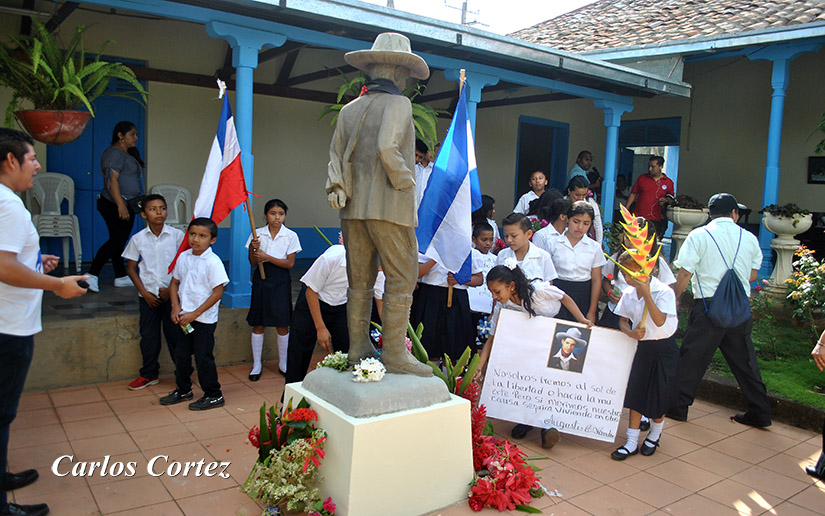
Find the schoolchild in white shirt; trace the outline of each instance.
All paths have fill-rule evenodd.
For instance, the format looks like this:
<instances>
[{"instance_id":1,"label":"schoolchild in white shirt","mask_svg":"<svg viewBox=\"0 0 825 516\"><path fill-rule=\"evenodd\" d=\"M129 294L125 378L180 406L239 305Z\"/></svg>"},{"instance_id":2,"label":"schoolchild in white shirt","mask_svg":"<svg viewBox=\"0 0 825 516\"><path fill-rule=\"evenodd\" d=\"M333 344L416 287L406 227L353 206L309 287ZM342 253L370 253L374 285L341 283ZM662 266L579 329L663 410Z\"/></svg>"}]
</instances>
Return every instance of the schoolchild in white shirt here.
<instances>
[{"instance_id":1,"label":"schoolchild in white shirt","mask_svg":"<svg viewBox=\"0 0 825 516\"><path fill-rule=\"evenodd\" d=\"M548 184L548 181L544 172L540 171L535 171L531 174L529 183L531 190L521 196L513 210L516 213L520 213L525 215L528 214L530 202L540 197L544 192Z\"/></svg>"},{"instance_id":2,"label":"schoolchild in white shirt","mask_svg":"<svg viewBox=\"0 0 825 516\"><path fill-rule=\"evenodd\" d=\"M171 320L181 326L181 331L186 333L175 350L175 373L177 388L168 395L160 399L161 405L170 405L193 399L191 376L193 371L192 358L193 353L198 374L198 382L205 395L189 405L189 410L207 410L225 405L214 358L214 333L217 325L220 301L229 279L221 260L211 249L217 238L217 225L210 218L200 217L192 220L187 229L187 237L190 248L179 255L173 273L169 288L171 303Z\"/></svg>"},{"instance_id":3,"label":"schoolchild in white shirt","mask_svg":"<svg viewBox=\"0 0 825 516\"><path fill-rule=\"evenodd\" d=\"M677 373L679 364L679 350L674 335L678 325L675 294L673 289L659 281L653 273L645 283L622 271L629 286L624 290L615 312L621 317L620 328L622 332L638 341L625 396L624 406L630 409L626 443L610 455L615 460L623 460L639 452L638 442L642 414L651 419L650 430L641 447L641 453L645 456L653 455L658 448L664 424L664 416L678 391ZM639 272L641 268L626 251L619 258L619 263L632 272Z\"/></svg>"},{"instance_id":4,"label":"schoolchild in white shirt","mask_svg":"<svg viewBox=\"0 0 825 516\"><path fill-rule=\"evenodd\" d=\"M592 223L588 229L587 236L601 245L603 241L603 224L599 205L589 188L589 180L584 176L573 176L568 183L567 192L567 198L572 202L583 201L588 203L594 209L594 215Z\"/></svg>"},{"instance_id":5,"label":"schoolchild in white shirt","mask_svg":"<svg viewBox=\"0 0 825 516\"><path fill-rule=\"evenodd\" d=\"M614 312L623 292L628 285L624 279L624 275L618 274L618 270L613 261L607 261L603 268L602 289L608 299L607 305L598 322L599 326L619 330L619 318ZM658 271L656 276L659 281L666 285L672 285L677 281L666 260L660 256L657 267ZM628 249L633 245L623 232L623 243ZM636 217L641 227L648 223L643 217ZM617 252L611 256L616 261L621 253ZM648 230L653 230L651 225Z\"/></svg>"},{"instance_id":6,"label":"schoolchild in white shirt","mask_svg":"<svg viewBox=\"0 0 825 516\"><path fill-rule=\"evenodd\" d=\"M485 222L491 226L493 234L493 241L495 246L495 240L501 237L499 233L498 226L493 218L496 212L495 203L495 199L488 195L482 194L481 198L482 206L472 213L471 219L474 226L482 222Z\"/></svg>"},{"instance_id":7,"label":"schoolchild in white shirt","mask_svg":"<svg viewBox=\"0 0 825 516\"><path fill-rule=\"evenodd\" d=\"M348 281L346 273L346 251L339 235L339 244L330 247L314 261L312 265L300 280L304 285L296 301L291 324L287 364L286 383L301 382L306 375L317 342L327 354L337 351L347 353L349 349L349 337L346 311ZM375 286L375 300L379 307L383 296L384 276L383 272L379 271Z\"/></svg>"},{"instance_id":8,"label":"schoolchild in white shirt","mask_svg":"<svg viewBox=\"0 0 825 516\"><path fill-rule=\"evenodd\" d=\"M552 241L566 230L568 221L567 213L572 202L567 199L561 198L553 201L543 216L550 222L547 226L535 232L533 236L532 243L549 253L552 246Z\"/></svg>"},{"instance_id":9,"label":"schoolchild in white shirt","mask_svg":"<svg viewBox=\"0 0 825 516\"><path fill-rule=\"evenodd\" d=\"M515 258L519 266L529 280L537 279L552 282L557 278L557 272L550 254L530 242L533 232L529 218L524 214L514 213L507 216L502 222L505 239L509 247L500 251L497 260L497 264L502 264L509 258Z\"/></svg>"},{"instance_id":10,"label":"schoolchild in white shirt","mask_svg":"<svg viewBox=\"0 0 825 516\"><path fill-rule=\"evenodd\" d=\"M591 320L596 320L601 281L602 266L606 263L601 244L585 236L593 220L593 208L583 200L572 203L568 211L568 226L565 232L551 241L551 255L559 276L554 284L563 290L572 297L582 312ZM563 308L558 317L562 319L574 320L569 311Z\"/></svg>"},{"instance_id":11,"label":"schoolchild in white shirt","mask_svg":"<svg viewBox=\"0 0 825 516\"><path fill-rule=\"evenodd\" d=\"M487 362L493 346L499 311L503 308L526 312L531 316L556 317L562 307L566 307L574 316L577 321L590 327L593 323L582 314L571 297L558 288L545 281L530 281L511 257L505 264L495 266L488 274L486 284L496 302L492 318L493 322L490 334L480 354L478 370L482 371ZM554 428L542 429L541 438L543 448L551 448L560 438L558 430ZM511 437L518 439L523 438L533 427L519 423L511 430Z\"/></svg>"},{"instance_id":12,"label":"schoolchild in white shirt","mask_svg":"<svg viewBox=\"0 0 825 516\"><path fill-rule=\"evenodd\" d=\"M292 316L292 295L290 269L294 268L295 256L301 249L300 241L296 233L283 225L288 211L287 205L279 199L272 199L266 203L264 210L267 225L256 230L255 238L250 237L246 244L249 251L249 262L254 267L250 307L247 317L247 323L252 327L251 344L253 359L253 367L249 375L250 382L260 380L262 369L261 357L263 346L265 327L276 327L279 364L279 370L285 375L287 368L287 353L289 338L289 327ZM263 264L266 279L261 278L258 263Z\"/></svg>"},{"instance_id":13,"label":"schoolchild in white shirt","mask_svg":"<svg viewBox=\"0 0 825 516\"><path fill-rule=\"evenodd\" d=\"M476 347L480 348L486 338L487 330L478 328L483 321L483 328L489 327L489 316L492 312L493 300L491 295L485 284L468 288L472 315L472 325L476 332ZM497 264L497 256L491 252L495 242L493 228L486 222L474 223L472 241L475 246L473 250L474 260L478 260L481 264L482 282L486 281L486 274Z\"/></svg>"},{"instance_id":14,"label":"schoolchild in white shirt","mask_svg":"<svg viewBox=\"0 0 825 516\"><path fill-rule=\"evenodd\" d=\"M446 354L453 360L457 360L467 347L474 348L475 336L467 288L482 284L481 262L475 257L471 261L471 280L460 285L453 274L425 254L419 253L419 278L418 289L414 292L410 318L413 328L417 328L419 324L423 324L423 331L421 341L429 356L436 360ZM449 288L452 284L453 290L451 307L447 306Z\"/></svg>"},{"instance_id":15,"label":"schoolchild in white shirt","mask_svg":"<svg viewBox=\"0 0 825 516\"><path fill-rule=\"evenodd\" d=\"M171 321L171 303L168 289L171 278L168 268L172 262L184 237L185 233L164 223L167 217L167 204L163 196L155 193L144 197L141 203L141 215L147 222L148 226L133 236L121 256L127 261L127 274L139 292L139 328L142 363L138 378L127 385L130 390L139 390L158 383L159 365L158 360L161 348L161 328L166 339L168 351L174 362L175 350L183 334Z\"/></svg>"}]
</instances>

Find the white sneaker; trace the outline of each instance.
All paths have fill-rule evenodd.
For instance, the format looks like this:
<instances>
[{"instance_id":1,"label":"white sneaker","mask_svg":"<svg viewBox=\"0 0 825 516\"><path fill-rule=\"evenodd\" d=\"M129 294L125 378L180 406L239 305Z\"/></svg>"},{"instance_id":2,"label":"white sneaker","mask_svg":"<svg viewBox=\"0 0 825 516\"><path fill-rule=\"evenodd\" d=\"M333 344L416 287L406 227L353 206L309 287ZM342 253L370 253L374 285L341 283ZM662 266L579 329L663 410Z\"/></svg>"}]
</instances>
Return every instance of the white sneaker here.
<instances>
[{"instance_id":1,"label":"white sneaker","mask_svg":"<svg viewBox=\"0 0 825 516\"><path fill-rule=\"evenodd\" d=\"M128 276L122 276L124 277L116 278L114 281L114 286L117 287L132 287L134 286L132 281L130 277Z\"/></svg>"},{"instance_id":2,"label":"white sneaker","mask_svg":"<svg viewBox=\"0 0 825 516\"><path fill-rule=\"evenodd\" d=\"M99 279L96 275L86 274L88 275L88 279L86 280L89 286L87 290L97 293L99 292Z\"/></svg>"}]
</instances>

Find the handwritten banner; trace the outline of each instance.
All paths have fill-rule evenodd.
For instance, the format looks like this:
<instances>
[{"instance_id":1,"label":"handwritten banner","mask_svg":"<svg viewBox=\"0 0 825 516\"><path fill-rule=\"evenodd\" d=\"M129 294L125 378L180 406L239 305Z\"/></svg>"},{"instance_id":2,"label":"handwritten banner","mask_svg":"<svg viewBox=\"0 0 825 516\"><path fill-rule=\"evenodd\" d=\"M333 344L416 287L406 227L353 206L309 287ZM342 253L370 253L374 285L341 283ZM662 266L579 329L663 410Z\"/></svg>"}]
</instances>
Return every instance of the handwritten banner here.
<instances>
[{"instance_id":1,"label":"handwritten banner","mask_svg":"<svg viewBox=\"0 0 825 516\"><path fill-rule=\"evenodd\" d=\"M545 428L556 428L562 432L609 442L614 440L623 408L624 396L637 342L618 331L594 326L588 329L577 323L546 317L529 317L526 313L509 310L501 310L480 400L486 406L489 417Z\"/></svg>"}]
</instances>

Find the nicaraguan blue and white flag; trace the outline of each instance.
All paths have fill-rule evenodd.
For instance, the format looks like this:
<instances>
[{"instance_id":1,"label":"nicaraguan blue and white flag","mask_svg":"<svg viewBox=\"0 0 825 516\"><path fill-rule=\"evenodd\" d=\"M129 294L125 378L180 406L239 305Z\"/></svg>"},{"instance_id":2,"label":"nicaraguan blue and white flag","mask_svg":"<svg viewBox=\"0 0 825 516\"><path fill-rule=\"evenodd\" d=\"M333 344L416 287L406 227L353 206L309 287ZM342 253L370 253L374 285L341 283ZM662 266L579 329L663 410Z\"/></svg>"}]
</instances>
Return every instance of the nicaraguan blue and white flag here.
<instances>
[{"instance_id":1,"label":"nicaraguan blue and white flag","mask_svg":"<svg viewBox=\"0 0 825 516\"><path fill-rule=\"evenodd\" d=\"M481 195L475 156L472 129L467 115L466 88L463 88L447 135L435 161L433 170L418 210L418 226L416 232L419 250L453 273L460 285L471 280L472 227L471 213L481 206Z\"/></svg>"}]
</instances>

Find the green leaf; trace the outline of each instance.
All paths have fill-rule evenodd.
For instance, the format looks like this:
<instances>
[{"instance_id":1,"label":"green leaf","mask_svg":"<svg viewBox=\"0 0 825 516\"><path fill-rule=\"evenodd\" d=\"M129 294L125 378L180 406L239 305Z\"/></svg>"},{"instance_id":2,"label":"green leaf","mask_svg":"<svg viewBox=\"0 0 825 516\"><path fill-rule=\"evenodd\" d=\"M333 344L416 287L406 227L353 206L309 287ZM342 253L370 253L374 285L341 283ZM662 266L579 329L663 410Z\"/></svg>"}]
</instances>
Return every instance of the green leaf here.
<instances>
[{"instance_id":1,"label":"green leaf","mask_svg":"<svg viewBox=\"0 0 825 516\"><path fill-rule=\"evenodd\" d=\"M518 504L515 505L516 510L523 512L535 514L542 514L542 511L528 505Z\"/></svg>"},{"instance_id":2,"label":"green leaf","mask_svg":"<svg viewBox=\"0 0 825 516\"><path fill-rule=\"evenodd\" d=\"M465 373L464 378L471 380L469 381L463 381L459 390L459 395L463 395L465 391L470 384L472 379L477 371L480 360L480 356L476 352L472 357L468 365Z\"/></svg>"},{"instance_id":3,"label":"green leaf","mask_svg":"<svg viewBox=\"0 0 825 516\"><path fill-rule=\"evenodd\" d=\"M482 432L482 435L487 436L493 436L494 434L494 428L492 423L489 418L485 422L484 428Z\"/></svg>"}]
</instances>

